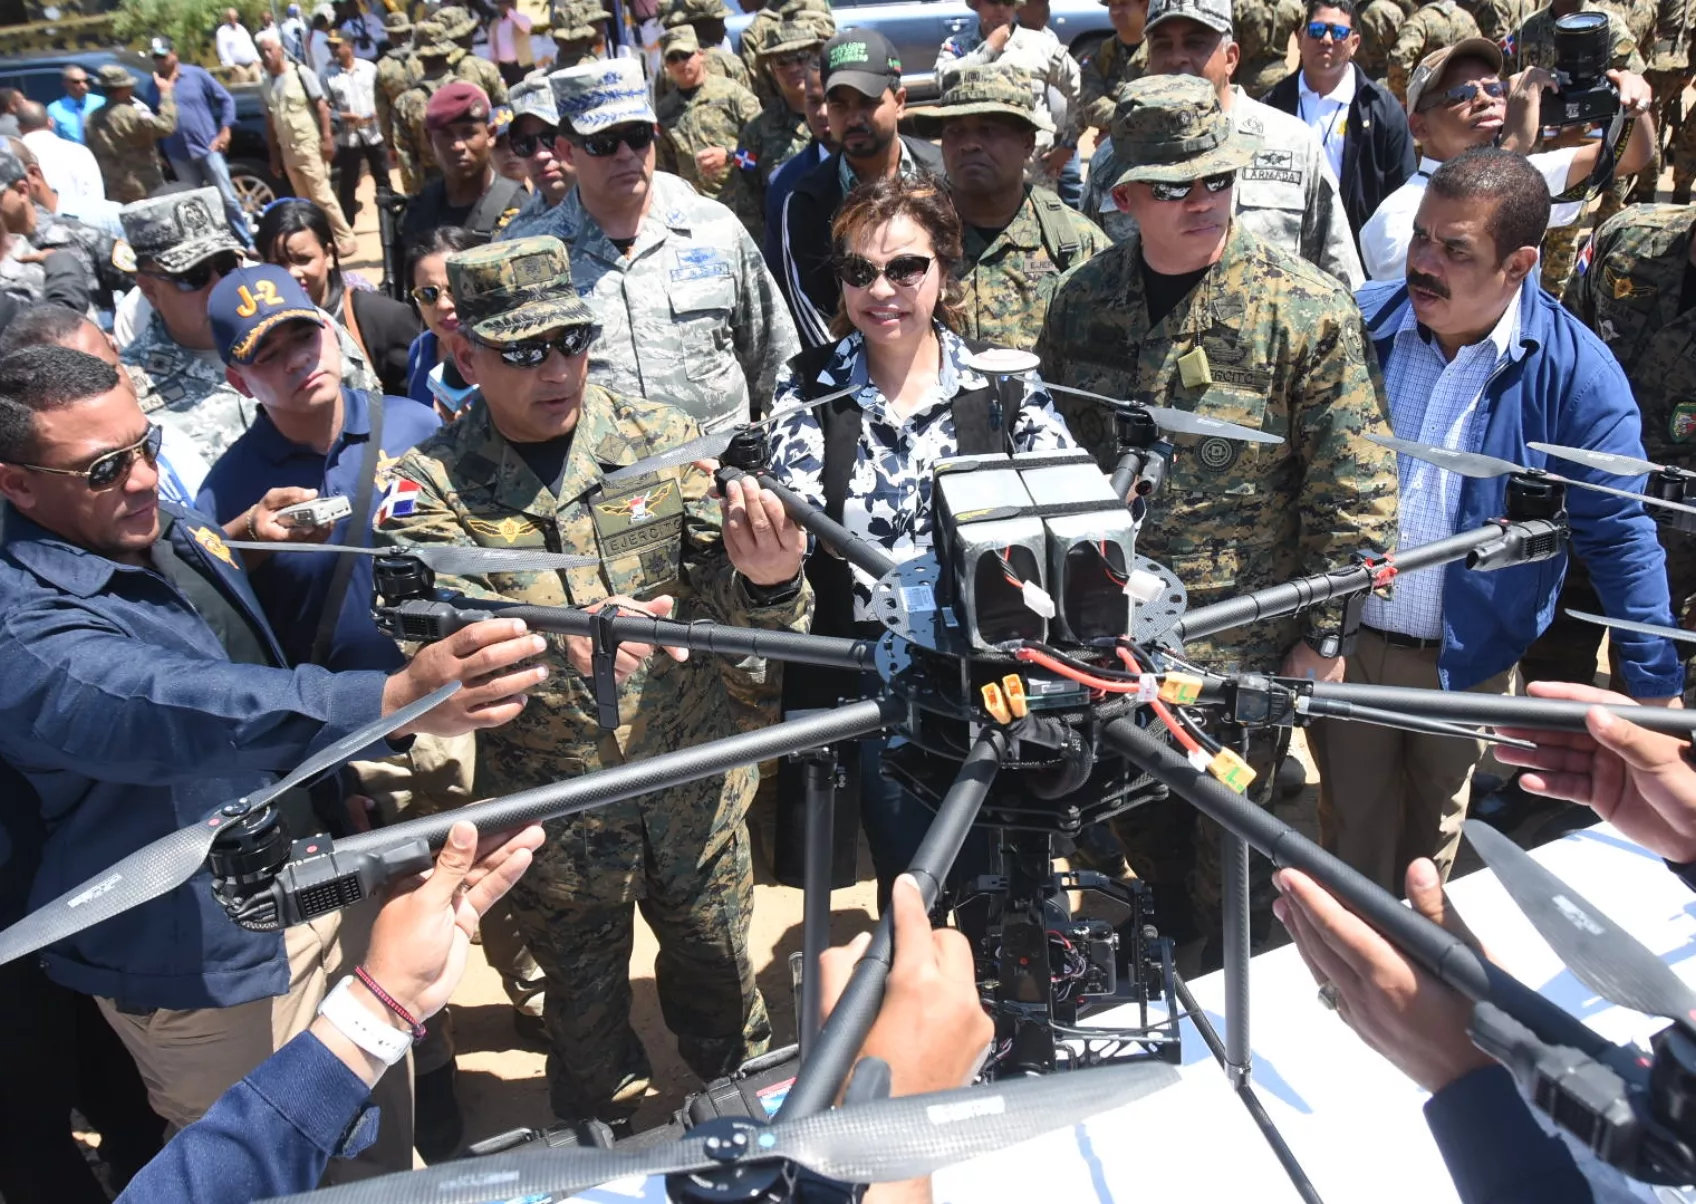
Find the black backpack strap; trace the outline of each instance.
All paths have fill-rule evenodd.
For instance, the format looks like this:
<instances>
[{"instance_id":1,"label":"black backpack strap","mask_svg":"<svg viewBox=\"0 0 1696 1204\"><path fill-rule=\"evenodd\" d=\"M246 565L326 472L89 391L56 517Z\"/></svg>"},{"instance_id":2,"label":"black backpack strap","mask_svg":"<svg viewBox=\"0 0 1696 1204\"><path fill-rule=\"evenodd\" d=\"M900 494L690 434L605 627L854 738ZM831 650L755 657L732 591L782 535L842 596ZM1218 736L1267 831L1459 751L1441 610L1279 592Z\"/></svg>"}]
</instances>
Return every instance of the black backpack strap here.
<instances>
[{"instance_id":1,"label":"black backpack strap","mask_svg":"<svg viewBox=\"0 0 1696 1204\"><path fill-rule=\"evenodd\" d=\"M502 215L513 206L522 188L515 180L499 176L478 201L466 220L466 228L486 236L495 233Z\"/></svg>"},{"instance_id":2,"label":"black backpack strap","mask_svg":"<svg viewBox=\"0 0 1696 1204\"><path fill-rule=\"evenodd\" d=\"M1056 194L1044 188L1033 188L1030 192L1043 245L1062 273L1065 272L1081 249L1081 242L1068 218L1064 204Z\"/></svg>"}]
</instances>

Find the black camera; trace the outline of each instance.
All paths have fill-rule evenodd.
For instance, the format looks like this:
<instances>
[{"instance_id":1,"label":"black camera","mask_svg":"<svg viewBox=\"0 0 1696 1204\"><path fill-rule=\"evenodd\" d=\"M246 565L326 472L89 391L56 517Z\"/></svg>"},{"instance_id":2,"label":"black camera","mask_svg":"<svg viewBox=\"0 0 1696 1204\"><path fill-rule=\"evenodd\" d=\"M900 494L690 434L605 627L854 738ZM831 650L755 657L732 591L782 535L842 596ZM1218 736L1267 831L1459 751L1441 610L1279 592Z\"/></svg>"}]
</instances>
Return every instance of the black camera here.
<instances>
[{"instance_id":1,"label":"black camera","mask_svg":"<svg viewBox=\"0 0 1696 1204\"><path fill-rule=\"evenodd\" d=\"M1554 39L1556 52L1555 74L1558 87L1544 102L1541 113L1544 124L1558 126L1595 124L1610 121L1620 108L1618 92L1606 75L1612 56L1612 42L1608 13L1589 11L1556 18Z\"/></svg>"}]
</instances>

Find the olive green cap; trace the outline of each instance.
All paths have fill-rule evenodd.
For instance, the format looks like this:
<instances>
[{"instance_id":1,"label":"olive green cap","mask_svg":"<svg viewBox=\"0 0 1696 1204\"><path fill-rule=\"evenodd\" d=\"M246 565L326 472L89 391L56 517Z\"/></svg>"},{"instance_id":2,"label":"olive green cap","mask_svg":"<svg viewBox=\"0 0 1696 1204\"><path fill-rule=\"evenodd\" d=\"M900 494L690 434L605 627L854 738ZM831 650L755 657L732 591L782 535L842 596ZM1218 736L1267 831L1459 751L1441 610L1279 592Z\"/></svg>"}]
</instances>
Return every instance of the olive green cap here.
<instances>
[{"instance_id":1,"label":"olive green cap","mask_svg":"<svg viewBox=\"0 0 1696 1204\"><path fill-rule=\"evenodd\" d=\"M1236 130L1220 105L1213 85L1202 78L1174 75L1142 76L1118 88L1110 132L1114 160L1120 171L1111 186L1134 181L1180 183L1241 168L1251 160L1260 140Z\"/></svg>"},{"instance_id":2,"label":"olive green cap","mask_svg":"<svg viewBox=\"0 0 1696 1204\"><path fill-rule=\"evenodd\" d=\"M476 340L498 346L529 340L559 329L592 324L593 314L579 296L571 279L567 247L549 235L484 245L448 256L446 263L450 287L462 325Z\"/></svg>"}]
</instances>

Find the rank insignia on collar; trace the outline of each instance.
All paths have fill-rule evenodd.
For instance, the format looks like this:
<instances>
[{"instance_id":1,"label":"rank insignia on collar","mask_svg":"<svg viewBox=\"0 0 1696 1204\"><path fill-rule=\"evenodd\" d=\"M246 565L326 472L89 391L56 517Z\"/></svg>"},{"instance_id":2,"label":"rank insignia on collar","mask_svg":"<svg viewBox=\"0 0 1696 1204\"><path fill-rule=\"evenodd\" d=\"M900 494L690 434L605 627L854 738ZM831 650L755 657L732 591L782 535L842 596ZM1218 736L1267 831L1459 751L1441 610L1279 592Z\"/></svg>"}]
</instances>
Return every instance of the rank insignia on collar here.
<instances>
[{"instance_id":1,"label":"rank insignia on collar","mask_svg":"<svg viewBox=\"0 0 1696 1204\"><path fill-rule=\"evenodd\" d=\"M208 527L196 527L193 533L194 540L212 555L220 559L232 568L236 567L232 552L216 532Z\"/></svg>"}]
</instances>

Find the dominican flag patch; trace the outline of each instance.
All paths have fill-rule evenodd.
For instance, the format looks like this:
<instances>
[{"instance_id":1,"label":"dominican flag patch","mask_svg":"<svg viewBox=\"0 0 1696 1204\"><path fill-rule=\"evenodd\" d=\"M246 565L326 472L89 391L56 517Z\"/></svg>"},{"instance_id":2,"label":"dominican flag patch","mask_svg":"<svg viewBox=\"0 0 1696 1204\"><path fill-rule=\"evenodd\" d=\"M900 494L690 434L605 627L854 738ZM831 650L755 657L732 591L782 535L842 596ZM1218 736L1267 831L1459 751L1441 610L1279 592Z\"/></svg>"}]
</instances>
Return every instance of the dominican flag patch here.
<instances>
[{"instance_id":1,"label":"dominican flag patch","mask_svg":"<svg viewBox=\"0 0 1696 1204\"><path fill-rule=\"evenodd\" d=\"M1575 262L1575 270L1581 276L1587 274L1588 269L1592 262L1594 253L1594 232L1591 237L1587 239Z\"/></svg>"},{"instance_id":2,"label":"dominican flag patch","mask_svg":"<svg viewBox=\"0 0 1696 1204\"><path fill-rule=\"evenodd\" d=\"M382 497L380 506L375 517L375 526L383 526L390 518L411 516L414 512L419 488L417 483L397 477L390 484Z\"/></svg>"},{"instance_id":3,"label":"dominican flag patch","mask_svg":"<svg viewBox=\"0 0 1696 1204\"><path fill-rule=\"evenodd\" d=\"M1511 58L1517 54L1517 41L1515 35L1511 32L1500 39L1499 44L1504 56Z\"/></svg>"},{"instance_id":4,"label":"dominican flag patch","mask_svg":"<svg viewBox=\"0 0 1696 1204\"><path fill-rule=\"evenodd\" d=\"M757 157L755 153L745 148L738 148L735 153L734 158L735 165L742 170L754 170L757 166Z\"/></svg>"}]
</instances>

